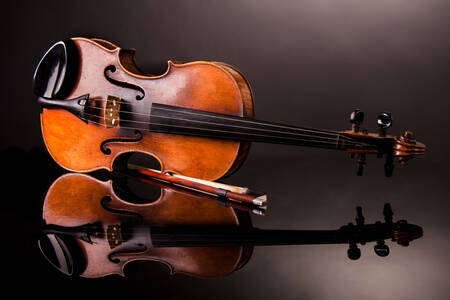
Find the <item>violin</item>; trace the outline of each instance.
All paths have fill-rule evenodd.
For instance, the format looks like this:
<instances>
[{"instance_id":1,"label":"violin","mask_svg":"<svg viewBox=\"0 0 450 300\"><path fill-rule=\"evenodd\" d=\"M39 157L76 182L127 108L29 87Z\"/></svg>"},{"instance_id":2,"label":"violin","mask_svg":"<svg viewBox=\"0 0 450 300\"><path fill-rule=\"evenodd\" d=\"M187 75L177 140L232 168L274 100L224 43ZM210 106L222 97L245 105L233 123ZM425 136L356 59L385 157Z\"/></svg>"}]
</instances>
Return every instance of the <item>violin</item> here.
<instances>
[{"instance_id":1,"label":"violin","mask_svg":"<svg viewBox=\"0 0 450 300\"><path fill-rule=\"evenodd\" d=\"M410 130L397 137L388 135L386 131L392 124L392 116L385 111L378 118L379 133L368 133L360 128L365 114L359 110L353 111L350 117L353 130L335 131L293 126L254 119L254 101L249 83L241 72L232 66L221 62L198 61L185 63L169 61L167 70L163 75L153 76L142 72L134 62L134 50L121 48L110 42L102 39L72 38L57 43L50 48L39 62L33 78L33 88L41 108L41 128L46 147L55 161L67 170L82 172L88 172L100 169L112 170L116 164L126 161L131 153L138 152L154 157L161 164L161 171L184 175L213 181L231 174L241 166L247 156L251 141L304 146L345 151L358 158L358 175L362 175L366 154L375 154L379 157L386 156L385 169L386 176L392 176L394 158L405 165L413 156L425 154L425 145L417 141Z\"/></svg>"},{"instance_id":2,"label":"violin","mask_svg":"<svg viewBox=\"0 0 450 300\"><path fill-rule=\"evenodd\" d=\"M155 182L146 182L162 190L156 201L149 203L136 202L135 195L123 192L129 189L123 186L130 177L101 180L85 174L69 173L58 178L50 187L45 198L43 209L43 235L38 243L42 253L52 265L65 274L92 278L115 274L124 275L124 266L130 262L140 260L158 261L168 266L172 274L179 273L197 277L215 277L227 275L243 267L251 257L254 246L322 244L349 244L347 254L350 259L357 260L362 254L357 245L376 241L374 248L376 254L383 257L389 255L389 248L385 243L385 239L391 239L401 245L408 246L409 242L422 236L422 228L416 225L408 224L405 220L393 222L391 206L387 203L383 210L385 221L372 224L365 224L361 208L357 208L356 224L349 223L336 230L268 230L253 228L248 212L202 199L207 196L184 191L176 187Z\"/></svg>"},{"instance_id":3,"label":"violin","mask_svg":"<svg viewBox=\"0 0 450 300\"><path fill-rule=\"evenodd\" d=\"M144 200L129 188L130 177L101 180L85 174L75 173L68 173L56 179L49 189L45 197L42 215L46 234L58 234L39 241L40 248L44 250L44 242L52 240L56 247L62 240L60 248L68 253L69 262L63 262L60 258L52 264L67 269L63 266L73 266L71 271L85 277L99 277L111 274L123 274L123 268L129 262L135 260L148 260L159 261L169 266L171 273L181 273L203 277L212 277L223 276L232 272L247 262L251 254L251 247L246 246L221 248L213 247L178 247L163 248L150 246L152 242L144 229L131 232L133 228L137 229L141 226L178 227L194 226L208 228L240 226L250 226L250 217L242 210L233 208L227 205L220 205L215 201L207 201L206 196L165 184L146 180L146 184L150 184L160 190L159 195L150 200L147 194ZM114 228L118 229L122 227L130 228L119 234L128 241L118 242L113 241L118 235L113 236ZM55 257L46 251L45 257ZM67 239L68 235L77 239Z\"/></svg>"}]
</instances>

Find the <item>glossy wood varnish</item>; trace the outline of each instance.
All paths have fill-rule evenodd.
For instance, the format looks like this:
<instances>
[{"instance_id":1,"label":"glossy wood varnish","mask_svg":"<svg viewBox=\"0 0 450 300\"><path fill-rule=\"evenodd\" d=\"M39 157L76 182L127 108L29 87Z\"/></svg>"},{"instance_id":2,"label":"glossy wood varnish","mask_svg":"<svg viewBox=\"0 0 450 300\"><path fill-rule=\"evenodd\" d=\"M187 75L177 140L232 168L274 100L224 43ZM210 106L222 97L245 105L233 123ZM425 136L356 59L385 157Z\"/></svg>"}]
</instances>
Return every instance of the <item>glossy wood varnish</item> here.
<instances>
[{"instance_id":1,"label":"glossy wood varnish","mask_svg":"<svg viewBox=\"0 0 450 300\"><path fill-rule=\"evenodd\" d=\"M136 95L134 91L109 83L103 74L105 67L112 65L116 67L114 79L137 85L146 91L145 101L238 116L253 117L253 101L249 85L242 75L232 67L223 63L202 61L180 64L169 61L167 72L160 76L148 76L139 71L133 60L134 50L124 50L106 41L81 38L73 38L81 57L79 75L75 88L67 98L72 98L85 94L90 94L90 98L106 99L108 95L130 100ZM58 164L71 171L87 172L102 168L112 170L114 161L122 154L129 152L140 152L155 157L160 163L164 172L169 171L208 180L216 180L236 170L244 160L249 150L249 143L188 136L143 132L143 139L138 142L120 142L107 144L112 154L106 155L100 149L101 142L109 139L130 137L129 130L117 128L106 128L92 123L87 124L71 113L62 109L43 109L41 116L41 126L45 143L51 155Z\"/></svg>"},{"instance_id":2,"label":"glossy wood varnish","mask_svg":"<svg viewBox=\"0 0 450 300\"><path fill-rule=\"evenodd\" d=\"M245 226L250 225L248 215L238 216L232 208L219 205L213 201L208 201L200 197L182 193L169 188L162 189L160 198L155 202L148 204L133 204L120 199L114 192L111 181L104 182L84 174L71 173L62 176L53 183L46 196L43 209L43 219L46 224L50 224L67 227L78 226L100 222L104 230L110 225L119 225L125 222L138 222L136 217L111 212L104 209L101 204L102 198L106 196L111 198L107 208L136 212L143 217L143 223L147 226ZM77 240L84 254L86 261L86 267L80 276L85 277L100 277L112 274L124 275L123 268L129 262L136 260L151 260L161 262L169 266L171 273L182 273L200 277L214 277L227 275L239 268L249 260L252 247L192 247L148 248L145 252L124 255L120 256L120 263L114 263L108 260L108 254L113 252L105 238L92 237L93 244Z\"/></svg>"}]
</instances>

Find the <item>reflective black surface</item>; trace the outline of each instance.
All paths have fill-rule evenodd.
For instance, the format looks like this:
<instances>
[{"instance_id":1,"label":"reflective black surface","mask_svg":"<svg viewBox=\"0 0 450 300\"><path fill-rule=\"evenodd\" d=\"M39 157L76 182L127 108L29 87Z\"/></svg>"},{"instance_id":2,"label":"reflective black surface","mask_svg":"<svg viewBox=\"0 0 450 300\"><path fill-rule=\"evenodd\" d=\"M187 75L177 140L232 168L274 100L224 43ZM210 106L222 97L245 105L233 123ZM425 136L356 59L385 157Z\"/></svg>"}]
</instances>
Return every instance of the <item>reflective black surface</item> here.
<instances>
[{"instance_id":1,"label":"reflective black surface","mask_svg":"<svg viewBox=\"0 0 450 300\"><path fill-rule=\"evenodd\" d=\"M136 193L122 193L121 197L117 197L117 191L132 191L130 183L142 179L117 172L103 172L101 176L73 173L67 173L57 178L51 185L46 194L42 210L42 234L38 241L40 251L50 264L65 275L98 278L115 274L123 275L124 264L145 260L157 261L169 265L172 272L203 278L215 278L225 276L242 269L248 262L255 246L282 246L348 244L347 257L354 261L361 257L361 251L357 246L375 242L374 251L380 257L387 257L390 251L386 241L391 241L405 247L415 240L423 236L423 229L417 225L408 223L406 219L394 221L391 205L386 203L383 209L383 217L373 223L366 223L361 206L356 207L355 223L347 222L338 228L305 230L300 229L286 230L253 227L250 213L261 216L247 206L242 205L236 206L233 202L176 185L145 179L140 194L152 187L161 191L153 200L148 193L145 202L133 204Z\"/></svg>"},{"instance_id":2,"label":"reflective black surface","mask_svg":"<svg viewBox=\"0 0 450 300\"><path fill-rule=\"evenodd\" d=\"M100 279L69 278L53 268L41 254L37 242L41 235L41 214L43 199L51 182L63 172L44 151L2 151L2 157L10 157L5 163L10 171L5 186L11 193L2 210L2 222L8 230L3 239L3 256L8 258L3 265L8 274L10 286L19 285L24 280L32 281L37 288L50 281L55 283L50 299L70 288L74 290L67 298L83 298L83 289L90 290L94 298L103 297L98 288L108 289L110 285L122 284L134 290L115 293L105 292L108 297L144 297L150 295L146 287L152 286L152 295L164 296L165 288L169 289L169 297L182 297L184 293L204 297L218 289L226 293L218 298L238 297L249 290L241 285L243 280L255 286L264 281L266 288L282 285L286 289L285 294L293 295L299 291L323 292L313 280L318 280L338 294L362 294L361 288L377 293L379 283L387 285L390 280L398 284L389 287L390 291L402 294L418 293L431 294L434 289L446 289L440 277L446 274L447 245L445 205L438 194L444 195L445 178L433 175L436 182L427 184L433 188L430 192L425 185L418 185L411 182L422 182L422 174L414 174L409 170L389 179L377 174L368 174L362 182L351 172L343 180L339 170L331 172L302 174L305 169L313 170L317 162L297 158L294 170L283 174L284 168L276 165L290 162L284 161L266 163L280 175L268 174L263 177L254 175L255 170L262 173L264 160L250 158L242 171L226 181L237 183L244 180L260 189L264 188L269 191L269 207L266 217L253 216L253 222L256 227L284 229L323 229L338 228L346 220L350 221L355 217L354 206L363 205L366 223L371 223L380 219L380 209L386 199L394 205L394 219L405 219L424 227L424 236L405 248L388 241L390 256L382 257L373 254L374 243L360 246L361 258L355 262L345 256L347 245L278 246L256 247L249 263L243 268L226 277L214 279L199 279L181 275L171 276L166 266L155 262L133 262L125 268L126 277L112 276ZM285 182L291 182L291 176L302 180L303 190L294 192L286 190ZM347 170L352 169L343 162L327 159L328 163ZM28 291L23 290L12 294L19 299L30 295ZM437 174L424 164L420 173ZM342 284L350 284L356 291L350 292L342 288ZM313 182L319 180L327 183L327 190ZM273 275L280 279L281 283L272 283ZM421 283L425 285L418 289L412 285ZM261 291L251 297L264 297ZM373 184L384 189L377 191L373 189ZM316 170L325 170L327 166L317 166ZM271 277L264 273L271 272ZM435 166L432 170L440 170Z\"/></svg>"},{"instance_id":3,"label":"reflective black surface","mask_svg":"<svg viewBox=\"0 0 450 300\"><path fill-rule=\"evenodd\" d=\"M202 1L126 2L120 1L71 2L51 1L3 3L5 15L0 21L5 31L2 48L3 70L0 74L5 96L2 101L0 124L0 145L3 176L1 217L2 291L5 298L86 299L174 298L325 299L448 299L450 270L449 169L448 150L450 146L448 116L450 112L450 42L448 35L450 6L448 1L334 1L250 1L225 1L206 4ZM383 203L392 203L395 219L405 219L424 228L424 236L408 247L391 247L387 258L373 254L373 244L361 246L361 259L353 261L346 258L344 245L257 247L246 267L224 278L205 280L180 275L170 276L166 265L150 262L138 262L125 267L126 278L115 276L98 279L69 278L53 268L41 254L37 244L40 232L43 198L51 182L63 173L46 152L40 132L39 107L31 85L35 67L50 44L71 36L101 37L123 46L137 48L137 64L154 75L163 73L168 58L187 61L206 59L228 62L246 74L255 94L257 118L327 129L349 129L348 114L357 107L365 112L365 121L361 127L376 130L376 117L382 111L390 111L395 123L387 132L396 135L407 129L412 130L428 147L425 156L412 160L406 169L396 164L394 175L386 179L380 161L369 157L362 177L355 177L355 163L342 153L274 145L254 144L245 165L226 182L250 187L268 193L269 207L266 216L253 218L255 227L286 229L323 229L336 228L354 217L354 207L363 206L366 222L378 221Z\"/></svg>"}]
</instances>

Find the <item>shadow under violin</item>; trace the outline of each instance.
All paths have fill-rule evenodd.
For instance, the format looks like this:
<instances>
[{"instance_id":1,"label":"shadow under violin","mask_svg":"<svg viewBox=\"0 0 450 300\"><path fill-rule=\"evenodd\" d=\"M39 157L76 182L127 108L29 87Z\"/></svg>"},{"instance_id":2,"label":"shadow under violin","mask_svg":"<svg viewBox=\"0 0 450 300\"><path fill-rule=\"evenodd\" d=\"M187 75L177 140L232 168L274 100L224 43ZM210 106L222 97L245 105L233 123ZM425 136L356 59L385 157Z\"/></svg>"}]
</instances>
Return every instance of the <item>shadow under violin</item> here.
<instances>
[{"instance_id":1,"label":"shadow under violin","mask_svg":"<svg viewBox=\"0 0 450 300\"><path fill-rule=\"evenodd\" d=\"M131 261L140 260L151 260L166 264L170 269L172 274L181 273L198 277L215 277L227 275L241 268L249 261L254 246L324 244L348 244L348 257L354 261L362 255L357 245L376 241L374 248L376 254L383 257L389 255L389 249L384 240L391 239L404 246L423 235L421 227L408 223L404 220L393 222L393 213L389 204L384 205L384 222L365 224L361 207L357 208L356 224L349 223L336 230L271 230L254 228L251 222L249 210L243 207L233 207L212 197L175 186L147 180L146 184L155 188L159 191L154 202L145 202L129 189L130 176L121 176L102 180L83 174L70 173L59 177L48 190L43 207L43 233L38 243L42 253L49 262L64 274L86 277L101 277L113 274L124 275L124 266Z\"/></svg>"}]
</instances>

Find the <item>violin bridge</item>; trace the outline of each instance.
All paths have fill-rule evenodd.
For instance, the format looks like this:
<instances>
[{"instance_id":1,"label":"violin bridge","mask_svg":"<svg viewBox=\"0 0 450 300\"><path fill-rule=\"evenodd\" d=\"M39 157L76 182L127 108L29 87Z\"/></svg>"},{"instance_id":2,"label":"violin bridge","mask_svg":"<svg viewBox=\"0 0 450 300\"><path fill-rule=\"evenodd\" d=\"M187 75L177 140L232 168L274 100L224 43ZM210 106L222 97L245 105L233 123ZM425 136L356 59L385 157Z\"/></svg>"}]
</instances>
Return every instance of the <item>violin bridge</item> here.
<instances>
[{"instance_id":1,"label":"violin bridge","mask_svg":"<svg viewBox=\"0 0 450 300\"><path fill-rule=\"evenodd\" d=\"M106 102L104 116L105 127L108 128L119 127L120 119L119 113L120 109L120 105L121 99L117 97L109 95L108 96Z\"/></svg>"},{"instance_id":2,"label":"violin bridge","mask_svg":"<svg viewBox=\"0 0 450 300\"><path fill-rule=\"evenodd\" d=\"M123 243L123 239L120 225L109 225L107 229L107 239L111 250Z\"/></svg>"}]
</instances>

